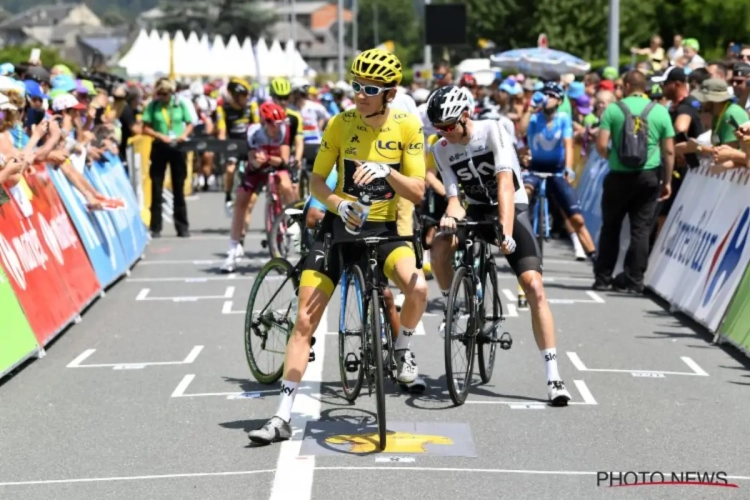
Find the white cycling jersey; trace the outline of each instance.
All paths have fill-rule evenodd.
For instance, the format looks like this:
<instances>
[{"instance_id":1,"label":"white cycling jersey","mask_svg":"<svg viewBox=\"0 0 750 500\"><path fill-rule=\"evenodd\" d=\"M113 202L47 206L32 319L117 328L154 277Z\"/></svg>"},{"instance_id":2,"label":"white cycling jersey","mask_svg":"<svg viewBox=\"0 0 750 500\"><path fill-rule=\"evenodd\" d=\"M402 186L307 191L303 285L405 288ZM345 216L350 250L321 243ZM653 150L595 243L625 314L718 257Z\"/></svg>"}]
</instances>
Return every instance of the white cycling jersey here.
<instances>
[{"instance_id":1,"label":"white cycling jersey","mask_svg":"<svg viewBox=\"0 0 750 500\"><path fill-rule=\"evenodd\" d=\"M435 134L439 131L432 126L432 124L427 116L426 109L427 111L427 103L423 103L417 107L418 113L423 125L423 129L425 137L425 139L431 135Z\"/></svg>"},{"instance_id":2,"label":"white cycling jersey","mask_svg":"<svg viewBox=\"0 0 750 500\"><path fill-rule=\"evenodd\" d=\"M302 125L304 140L305 143L314 144L320 144L322 140L322 133L319 126L320 120L326 121L330 120L331 116L323 105L318 102L306 100L303 106L299 109L293 108L298 111L302 118Z\"/></svg>"},{"instance_id":3,"label":"white cycling jersey","mask_svg":"<svg viewBox=\"0 0 750 500\"><path fill-rule=\"evenodd\" d=\"M509 171L513 173L515 191L514 200L515 204L528 204L528 198L521 179L520 166L514 145L508 133L498 121L492 120L473 121L472 135L468 144L451 144L444 138L437 141L433 147L432 152L448 197L458 196L460 184L469 204L480 205L497 205L497 173Z\"/></svg>"}]
</instances>

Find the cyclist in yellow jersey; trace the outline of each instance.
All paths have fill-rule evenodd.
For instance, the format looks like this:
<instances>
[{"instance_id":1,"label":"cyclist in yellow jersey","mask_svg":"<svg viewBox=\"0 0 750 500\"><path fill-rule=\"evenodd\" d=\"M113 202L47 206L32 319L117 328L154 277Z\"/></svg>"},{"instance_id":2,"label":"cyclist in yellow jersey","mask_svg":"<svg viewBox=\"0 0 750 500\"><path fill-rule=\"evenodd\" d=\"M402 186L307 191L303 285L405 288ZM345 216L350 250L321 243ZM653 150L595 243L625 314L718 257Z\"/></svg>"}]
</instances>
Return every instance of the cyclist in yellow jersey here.
<instances>
[{"instance_id":1,"label":"cyclist in yellow jersey","mask_svg":"<svg viewBox=\"0 0 750 500\"><path fill-rule=\"evenodd\" d=\"M389 109L388 104L394 97L402 76L402 65L395 56L381 49L370 49L359 54L352 64L353 88L356 93L356 109L341 113L332 118L324 133L311 178L311 193L328 207L322 226L305 262L298 294L298 316L287 344L279 406L275 415L261 428L248 433L251 441L264 444L289 439L291 435L291 408L309 359L311 340L343 270L347 265L357 262L357 255L362 253L348 247L342 262L330 257L327 271L324 266L324 234L331 233L335 244L356 238L346 232L344 223L354 226L360 222L353 206L360 192L365 191L372 196L373 204L359 236L396 236L396 203L401 196L416 204L423 198L425 172L424 139L420 120L411 114ZM414 251L405 243L392 242L380 245L378 266L407 296L400 317L400 330L395 342L398 381L408 384L417 378L417 366L409 347L411 337L426 308L428 289L422 271L416 267ZM335 165L338 170L338 181L333 191L326 186L326 179Z\"/></svg>"}]
</instances>

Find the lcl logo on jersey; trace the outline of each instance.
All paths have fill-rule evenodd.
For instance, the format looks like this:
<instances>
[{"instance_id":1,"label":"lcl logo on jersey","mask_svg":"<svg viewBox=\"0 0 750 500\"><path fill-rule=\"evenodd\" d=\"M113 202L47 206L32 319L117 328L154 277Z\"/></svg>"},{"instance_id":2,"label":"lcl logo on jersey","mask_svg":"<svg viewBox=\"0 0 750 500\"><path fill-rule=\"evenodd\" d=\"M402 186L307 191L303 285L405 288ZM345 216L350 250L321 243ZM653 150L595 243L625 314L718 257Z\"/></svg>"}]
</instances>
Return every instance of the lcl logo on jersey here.
<instances>
[{"instance_id":1,"label":"lcl logo on jersey","mask_svg":"<svg viewBox=\"0 0 750 500\"><path fill-rule=\"evenodd\" d=\"M407 149L407 154L415 156L421 154L423 150L423 143L421 142L416 142L418 143L413 143L408 146Z\"/></svg>"},{"instance_id":2,"label":"lcl logo on jersey","mask_svg":"<svg viewBox=\"0 0 750 500\"><path fill-rule=\"evenodd\" d=\"M401 158L401 151L403 151L403 146L401 142L397 141L386 141L378 140L376 143L375 148L378 153L385 158L391 159L393 160Z\"/></svg>"},{"instance_id":3,"label":"lcl logo on jersey","mask_svg":"<svg viewBox=\"0 0 750 500\"><path fill-rule=\"evenodd\" d=\"M403 150L403 146L401 142L394 141L390 141L384 142L382 140L378 140L377 143L379 149L382 149L394 151L399 150L399 151Z\"/></svg>"}]
</instances>

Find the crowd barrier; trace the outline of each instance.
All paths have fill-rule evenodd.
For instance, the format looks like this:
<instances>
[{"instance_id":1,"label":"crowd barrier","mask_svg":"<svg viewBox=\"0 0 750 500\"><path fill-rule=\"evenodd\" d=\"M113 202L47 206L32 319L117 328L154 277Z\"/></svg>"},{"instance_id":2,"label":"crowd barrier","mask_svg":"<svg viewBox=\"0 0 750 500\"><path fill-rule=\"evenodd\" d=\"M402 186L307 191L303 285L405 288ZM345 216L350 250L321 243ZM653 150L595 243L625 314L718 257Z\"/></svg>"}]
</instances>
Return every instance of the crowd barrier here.
<instances>
[{"instance_id":1,"label":"crowd barrier","mask_svg":"<svg viewBox=\"0 0 750 500\"><path fill-rule=\"evenodd\" d=\"M715 333L741 281L750 261L750 248L746 248L750 223L750 171L740 169L720 174L712 174L708 166L703 166L688 173L652 251L646 276L646 284L675 308L687 314Z\"/></svg>"},{"instance_id":2,"label":"crowd barrier","mask_svg":"<svg viewBox=\"0 0 750 500\"><path fill-rule=\"evenodd\" d=\"M108 155L100 162L84 168L84 175L96 189L107 196L125 199L125 209L89 212L82 196L59 169L38 165L15 186L9 189L0 186L0 339L0 378L31 356L42 356L46 345L73 322L79 320L81 312L133 266L143 253L148 239L135 196L120 160L116 155Z\"/></svg>"}]
</instances>

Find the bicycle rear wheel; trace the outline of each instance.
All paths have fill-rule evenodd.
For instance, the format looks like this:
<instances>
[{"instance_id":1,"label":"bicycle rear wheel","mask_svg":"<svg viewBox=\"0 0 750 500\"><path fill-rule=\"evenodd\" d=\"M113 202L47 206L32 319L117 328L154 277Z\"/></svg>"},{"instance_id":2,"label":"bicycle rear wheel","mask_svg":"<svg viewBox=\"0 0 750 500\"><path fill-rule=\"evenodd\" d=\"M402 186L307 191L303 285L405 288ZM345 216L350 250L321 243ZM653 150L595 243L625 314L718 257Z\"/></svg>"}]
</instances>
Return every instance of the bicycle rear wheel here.
<instances>
[{"instance_id":1,"label":"bicycle rear wheel","mask_svg":"<svg viewBox=\"0 0 750 500\"><path fill-rule=\"evenodd\" d=\"M490 381L493 373L496 354L499 324L495 324L503 317L502 304L498 294L497 281L497 270L494 261L491 260L486 263L486 270L483 288L483 300L482 309L479 313L484 315L483 330L478 337L478 354L479 372L482 383L486 384Z\"/></svg>"},{"instance_id":2,"label":"bicycle rear wheel","mask_svg":"<svg viewBox=\"0 0 750 500\"><path fill-rule=\"evenodd\" d=\"M296 260L292 255L293 252L301 253L302 247L302 240L305 236L306 228L292 217L286 214L286 209L302 209L305 205L300 202L295 202L288 205L275 217L269 237L269 249L271 254L271 258L283 258L292 261Z\"/></svg>"},{"instance_id":3,"label":"bicycle rear wheel","mask_svg":"<svg viewBox=\"0 0 750 500\"><path fill-rule=\"evenodd\" d=\"M365 318L363 312L362 296L364 289L364 279L361 269L355 265L349 268L344 274L341 288L341 299L339 333L339 363L341 380L345 398L351 402L356 400L362 388L365 364L367 360L364 354L367 346L364 331Z\"/></svg>"},{"instance_id":4,"label":"bicycle rear wheel","mask_svg":"<svg viewBox=\"0 0 750 500\"><path fill-rule=\"evenodd\" d=\"M374 379L375 388L379 439L379 448L382 452L386 447L386 417L385 396L382 339L383 333L383 326L381 321L381 317L385 317L385 311L382 311L379 295L377 290L373 290L368 306L370 328L369 329L369 345L371 350L373 366L371 371L371 375Z\"/></svg>"},{"instance_id":5,"label":"bicycle rear wheel","mask_svg":"<svg viewBox=\"0 0 750 500\"><path fill-rule=\"evenodd\" d=\"M471 383L473 368L475 343L476 339L475 331L475 290L469 274L466 267L461 266L456 270L448 297L445 333L445 358L446 380L450 396L455 405L461 405L465 402ZM461 354L464 358L465 364L461 366ZM465 328L460 327L465 319Z\"/></svg>"},{"instance_id":6,"label":"bicycle rear wheel","mask_svg":"<svg viewBox=\"0 0 750 500\"><path fill-rule=\"evenodd\" d=\"M244 339L246 356L250 370L256 380L264 384L272 384L281 379L287 340L293 329L297 311L297 299L296 292L299 286L298 277L292 265L284 259L272 259L260 270L249 295L245 316ZM267 288L271 293L262 293ZM270 361L267 365L263 361Z\"/></svg>"},{"instance_id":7,"label":"bicycle rear wheel","mask_svg":"<svg viewBox=\"0 0 750 500\"><path fill-rule=\"evenodd\" d=\"M540 255L543 255L544 242L546 235L547 218L546 214L545 205L546 198L540 197L536 201L537 232L536 236L540 251Z\"/></svg>"}]
</instances>

